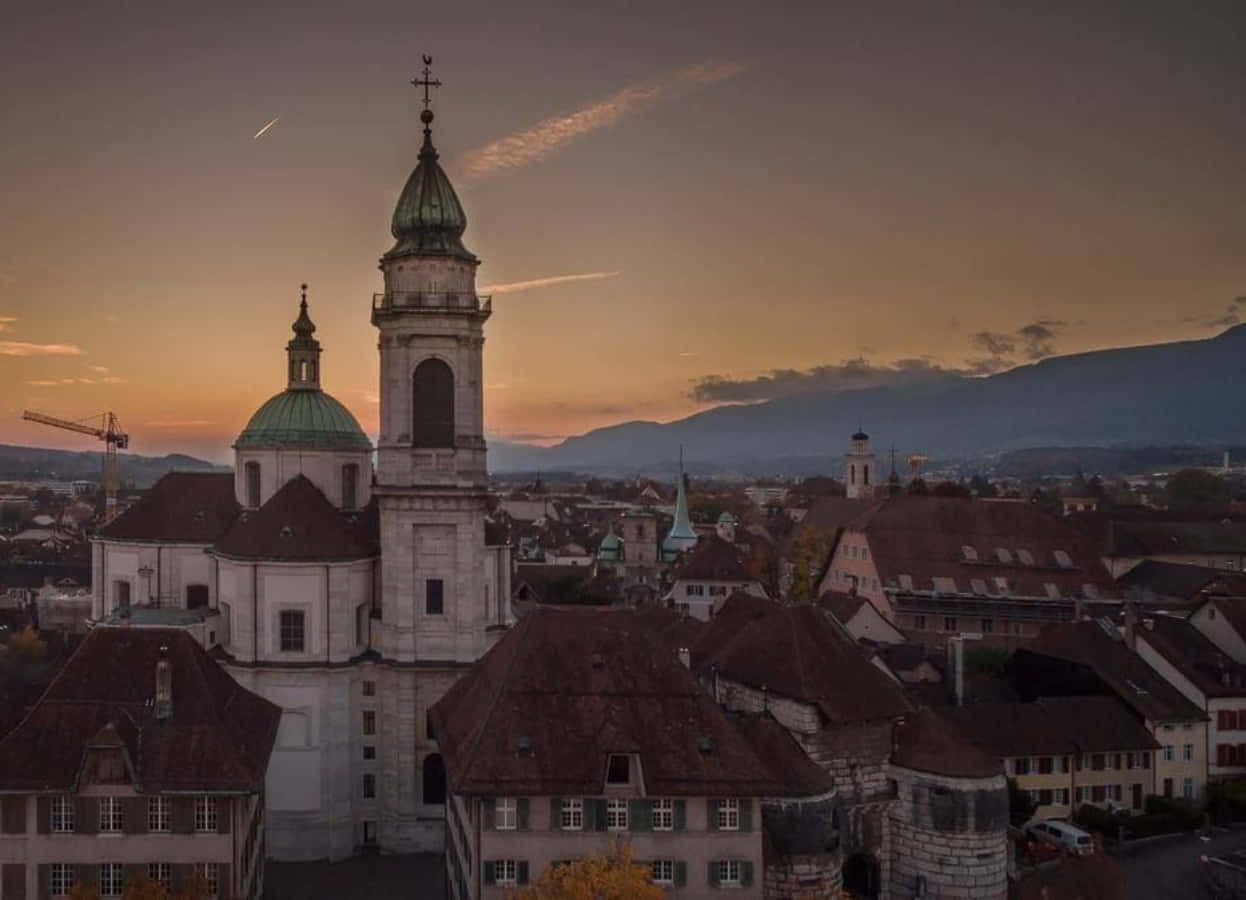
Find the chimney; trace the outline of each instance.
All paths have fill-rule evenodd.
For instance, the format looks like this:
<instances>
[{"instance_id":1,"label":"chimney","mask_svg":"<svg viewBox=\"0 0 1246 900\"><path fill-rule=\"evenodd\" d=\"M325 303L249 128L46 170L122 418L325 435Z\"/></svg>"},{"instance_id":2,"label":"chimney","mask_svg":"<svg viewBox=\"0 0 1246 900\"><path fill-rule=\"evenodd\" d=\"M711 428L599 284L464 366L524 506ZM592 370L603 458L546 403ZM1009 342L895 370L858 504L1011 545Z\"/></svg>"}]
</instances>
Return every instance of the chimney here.
<instances>
[{"instance_id":1,"label":"chimney","mask_svg":"<svg viewBox=\"0 0 1246 900\"><path fill-rule=\"evenodd\" d=\"M690 650L686 647L679 647L677 653L679 661L686 668L690 668Z\"/></svg>"},{"instance_id":2,"label":"chimney","mask_svg":"<svg viewBox=\"0 0 1246 900\"><path fill-rule=\"evenodd\" d=\"M155 672L155 695L154 712L157 719L163 720L171 718L173 708L171 663L168 658L168 644L162 644L159 649L159 657L156 663Z\"/></svg>"}]
</instances>

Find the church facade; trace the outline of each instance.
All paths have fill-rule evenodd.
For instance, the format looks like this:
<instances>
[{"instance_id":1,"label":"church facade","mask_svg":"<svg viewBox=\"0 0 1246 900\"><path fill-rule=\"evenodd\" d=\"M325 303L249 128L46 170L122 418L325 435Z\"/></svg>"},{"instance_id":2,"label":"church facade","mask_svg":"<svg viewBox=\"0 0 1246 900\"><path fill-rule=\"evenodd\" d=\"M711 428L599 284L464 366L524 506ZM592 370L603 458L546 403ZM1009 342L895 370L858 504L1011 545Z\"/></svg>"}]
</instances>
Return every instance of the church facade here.
<instances>
[{"instance_id":1,"label":"church facade","mask_svg":"<svg viewBox=\"0 0 1246 900\"><path fill-rule=\"evenodd\" d=\"M400 196L390 228L396 243L380 259L384 290L373 296L369 313L380 338L380 429L376 448L347 409L321 388L321 349L304 295L286 352L286 388L262 405L236 440L234 473L172 473L94 539L93 616L99 627L179 626L190 629L240 684L281 707L282 716L265 786L267 854L276 860L341 859L371 847L386 852L440 851L444 839L445 771L428 710L511 623L509 547L485 545L487 478L482 396L483 329L491 304L474 290L478 259L461 243L467 219L432 145L432 111L426 108L420 158Z\"/></svg>"}]
</instances>

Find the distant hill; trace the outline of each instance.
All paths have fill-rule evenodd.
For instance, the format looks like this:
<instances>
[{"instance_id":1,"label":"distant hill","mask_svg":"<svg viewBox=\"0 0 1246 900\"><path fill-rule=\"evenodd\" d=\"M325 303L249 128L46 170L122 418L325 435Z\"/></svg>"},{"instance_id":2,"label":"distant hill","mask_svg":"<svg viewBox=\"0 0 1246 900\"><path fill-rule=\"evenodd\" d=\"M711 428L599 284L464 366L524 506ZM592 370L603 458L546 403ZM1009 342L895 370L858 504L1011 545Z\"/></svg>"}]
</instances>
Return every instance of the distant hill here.
<instances>
[{"instance_id":1,"label":"distant hill","mask_svg":"<svg viewBox=\"0 0 1246 900\"><path fill-rule=\"evenodd\" d=\"M0 445L0 480L34 481L39 480L100 480L102 451L69 451L11 445ZM170 471L229 471L229 467L221 466L183 454L172 454L160 457L150 457L119 453L120 476L122 484L142 488L148 487L160 477Z\"/></svg>"},{"instance_id":2,"label":"distant hill","mask_svg":"<svg viewBox=\"0 0 1246 900\"><path fill-rule=\"evenodd\" d=\"M873 436L880 455L892 444L906 452L919 450L940 457L977 456L1037 446L1186 445L1216 446L1246 443L1246 325L1238 325L1213 338L1053 357L991 376L978 378L941 375L926 382L863 389L805 393L756 404L721 406L671 423L629 422L592 431L549 448L491 444L490 464L494 470L549 468L592 470L633 470L674 458L681 443L688 458L701 465L758 469L775 460L824 455L828 466L837 465L858 422Z\"/></svg>"}]
</instances>

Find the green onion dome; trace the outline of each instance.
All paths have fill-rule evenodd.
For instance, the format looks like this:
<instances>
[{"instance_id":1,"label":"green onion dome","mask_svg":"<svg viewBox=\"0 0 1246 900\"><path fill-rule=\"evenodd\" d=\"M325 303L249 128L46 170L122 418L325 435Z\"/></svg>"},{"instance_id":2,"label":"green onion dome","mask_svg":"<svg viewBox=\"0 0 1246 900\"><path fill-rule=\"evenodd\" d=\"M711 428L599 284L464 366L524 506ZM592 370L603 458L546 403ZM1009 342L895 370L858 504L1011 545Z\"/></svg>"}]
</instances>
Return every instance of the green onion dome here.
<instances>
[{"instance_id":1,"label":"green onion dome","mask_svg":"<svg viewBox=\"0 0 1246 900\"><path fill-rule=\"evenodd\" d=\"M264 403L251 418L234 445L235 449L291 448L372 451L372 444L351 412L335 398L320 390L294 389L279 393Z\"/></svg>"}]
</instances>

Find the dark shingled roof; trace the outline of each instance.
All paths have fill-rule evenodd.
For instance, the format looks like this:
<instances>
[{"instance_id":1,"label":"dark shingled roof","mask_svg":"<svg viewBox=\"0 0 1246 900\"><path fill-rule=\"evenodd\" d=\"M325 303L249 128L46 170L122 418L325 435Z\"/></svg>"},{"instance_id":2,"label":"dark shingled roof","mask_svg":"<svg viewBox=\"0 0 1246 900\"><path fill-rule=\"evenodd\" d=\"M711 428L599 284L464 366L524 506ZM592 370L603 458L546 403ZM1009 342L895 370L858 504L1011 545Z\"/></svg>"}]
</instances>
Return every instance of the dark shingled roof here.
<instances>
[{"instance_id":1,"label":"dark shingled roof","mask_svg":"<svg viewBox=\"0 0 1246 900\"><path fill-rule=\"evenodd\" d=\"M647 794L661 796L776 796L783 788L689 671L667 650L654 642L629 609L553 609L539 606L521 620L431 710L452 791L469 795L593 795L603 793L608 756L613 753L638 753Z\"/></svg>"},{"instance_id":2,"label":"dark shingled roof","mask_svg":"<svg viewBox=\"0 0 1246 900\"><path fill-rule=\"evenodd\" d=\"M286 482L260 509L242 513L232 527L215 546L215 551L224 556L243 559L268 559L288 561L337 561L367 559L379 553L379 527L374 499L365 510L344 512L336 508L306 476L301 474Z\"/></svg>"},{"instance_id":3,"label":"dark shingled roof","mask_svg":"<svg viewBox=\"0 0 1246 900\"><path fill-rule=\"evenodd\" d=\"M179 629L97 627L90 631L28 716L0 742L0 791L74 791L87 747L120 744L125 748L139 793L185 791L250 793L261 789L282 712L276 705L244 689L216 664L186 631ZM164 645L172 668L172 717L167 720L156 720L152 707L156 665Z\"/></svg>"},{"instance_id":4,"label":"dark shingled roof","mask_svg":"<svg viewBox=\"0 0 1246 900\"><path fill-rule=\"evenodd\" d=\"M715 670L726 678L817 706L829 722L847 722L891 718L902 715L911 708L900 686L869 662L860 647L820 609L810 605L784 606L770 600L736 591L715 616L693 650L693 663L698 673L707 677Z\"/></svg>"},{"instance_id":5,"label":"dark shingled roof","mask_svg":"<svg viewBox=\"0 0 1246 900\"><path fill-rule=\"evenodd\" d=\"M1114 556L1150 556L1183 554L1233 554L1246 555L1246 523L1211 521L1186 522L1180 521L1123 521L1115 520L1110 523L1107 540L1107 553Z\"/></svg>"},{"instance_id":6,"label":"dark shingled roof","mask_svg":"<svg viewBox=\"0 0 1246 900\"><path fill-rule=\"evenodd\" d=\"M974 746L961 730L938 713L925 706L907 716L896 728L895 745L892 760L896 765L912 770L951 777L968 778L987 778L1003 775L1000 759Z\"/></svg>"},{"instance_id":7,"label":"dark shingled roof","mask_svg":"<svg viewBox=\"0 0 1246 900\"><path fill-rule=\"evenodd\" d=\"M834 780L828 771L813 762L788 731L768 713L753 714L731 713L730 717L741 734L761 761L782 783L781 797L792 798L815 796L830 792L834 787Z\"/></svg>"},{"instance_id":8,"label":"dark shingled roof","mask_svg":"<svg viewBox=\"0 0 1246 900\"><path fill-rule=\"evenodd\" d=\"M1146 641L1208 697L1246 697L1246 668L1223 652L1186 619L1165 615L1147 616L1136 630L1137 639Z\"/></svg>"},{"instance_id":9,"label":"dark shingled roof","mask_svg":"<svg viewBox=\"0 0 1246 900\"><path fill-rule=\"evenodd\" d=\"M1123 703L1112 697L1098 696L1047 697L1030 703L988 703L948 708L943 712L970 740L981 748L1000 757L1035 755L1057 755L1088 752L1128 751L1159 748L1159 744Z\"/></svg>"},{"instance_id":10,"label":"dark shingled roof","mask_svg":"<svg viewBox=\"0 0 1246 900\"><path fill-rule=\"evenodd\" d=\"M835 591L825 591L817 598L817 605L831 613L840 624L846 625L859 610L869 602L867 598L860 594Z\"/></svg>"},{"instance_id":11,"label":"dark shingled roof","mask_svg":"<svg viewBox=\"0 0 1246 900\"><path fill-rule=\"evenodd\" d=\"M648 630L655 640L674 652L683 649L691 649L708 626L706 622L688 614L658 605L647 605L636 610L636 621L639 626Z\"/></svg>"},{"instance_id":12,"label":"dark shingled roof","mask_svg":"<svg viewBox=\"0 0 1246 900\"><path fill-rule=\"evenodd\" d=\"M100 538L119 540L185 542L211 544L227 531L238 516L240 508L235 498L234 473L171 472L159 479L141 499L112 522L96 531Z\"/></svg>"},{"instance_id":13,"label":"dark shingled roof","mask_svg":"<svg viewBox=\"0 0 1246 900\"><path fill-rule=\"evenodd\" d=\"M1118 579L1118 585L1127 591L1133 590L1152 595L1158 600L1171 599L1190 603L1199 600L1201 594L1226 594L1236 596L1246 596L1246 574L1205 567L1172 563L1149 559L1144 559Z\"/></svg>"},{"instance_id":14,"label":"dark shingled roof","mask_svg":"<svg viewBox=\"0 0 1246 900\"><path fill-rule=\"evenodd\" d=\"M714 534L702 538L692 550L672 572L672 578L677 579L706 580L732 580L745 581L751 579L745 568L739 552L733 545Z\"/></svg>"},{"instance_id":15,"label":"dark shingled roof","mask_svg":"<svg viewBox=\"0 0 1246 900\"><path fill-rule=\"evenodd\" d=\"M1125 703L1142 716L1154 722L1184 722L1204 720L1206 715L1145 662L1140 656L1129 650L1119 638L1109 635L1097 620L1048 625L1026 648L1017 651L1018 655L1033 654L1050 656L1081 665L1092 671Z\"/></svg>"}]
</instances>

